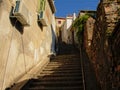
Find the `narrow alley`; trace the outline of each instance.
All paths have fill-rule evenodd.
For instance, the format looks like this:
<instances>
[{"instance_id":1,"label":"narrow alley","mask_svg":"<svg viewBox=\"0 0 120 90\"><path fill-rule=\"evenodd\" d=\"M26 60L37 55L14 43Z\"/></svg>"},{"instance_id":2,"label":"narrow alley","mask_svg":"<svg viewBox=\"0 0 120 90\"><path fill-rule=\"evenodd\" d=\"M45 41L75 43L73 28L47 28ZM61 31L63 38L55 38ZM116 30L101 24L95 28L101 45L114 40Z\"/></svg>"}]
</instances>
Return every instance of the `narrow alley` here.
<instances>
[{"instance_id":1,"label":"narrow alley","mask_svg":"<svg viewBox=\"0 0 120 90\"><path fill-rule=\"evenodd\" d=\"M27 0L0 0L0 90L120 90L120 0L95 0L91 1L85 0ZM92 9L87 8L91 4Z\"/></svg>"}]
</instances>

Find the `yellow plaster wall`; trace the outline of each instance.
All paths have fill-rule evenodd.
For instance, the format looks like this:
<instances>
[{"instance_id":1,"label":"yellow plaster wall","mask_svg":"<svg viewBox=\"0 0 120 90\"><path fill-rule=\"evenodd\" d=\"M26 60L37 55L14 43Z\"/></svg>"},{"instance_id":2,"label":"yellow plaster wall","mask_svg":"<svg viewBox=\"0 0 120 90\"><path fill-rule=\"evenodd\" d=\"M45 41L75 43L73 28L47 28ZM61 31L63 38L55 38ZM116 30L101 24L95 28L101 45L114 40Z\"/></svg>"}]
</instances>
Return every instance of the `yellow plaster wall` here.
<instances>
[{"instance_id":1,"label":"yellow plaster wall","mask_svg":"<svg viewBox=\"0 0 120 90\"><path fill-rule=\"evenodd\" d=\"M29 11L30 21L30 26L24 27L23 29L23 33L22 33L15 27L11 24L9 16L11 9L12 6L14 6L12 0L2 0L4 1L0 3L0 90L3 90L11 85L23 75L27 73L27 72L38 64L42 64L41 66L47 62L49 61L48 55L50 52L51 44L52 40L51 29L52 20L55 20L50 18L53 18L53 14L52 14L48 3L47 1L46 11L47 17L46 17L48 21L48 26L44 27L43 26L43 30L38 26L37 19L37 4L38 4L37 0L24 0L25 3L27 3L26 6L27 7Z\"/></svg>"}]
</instances>

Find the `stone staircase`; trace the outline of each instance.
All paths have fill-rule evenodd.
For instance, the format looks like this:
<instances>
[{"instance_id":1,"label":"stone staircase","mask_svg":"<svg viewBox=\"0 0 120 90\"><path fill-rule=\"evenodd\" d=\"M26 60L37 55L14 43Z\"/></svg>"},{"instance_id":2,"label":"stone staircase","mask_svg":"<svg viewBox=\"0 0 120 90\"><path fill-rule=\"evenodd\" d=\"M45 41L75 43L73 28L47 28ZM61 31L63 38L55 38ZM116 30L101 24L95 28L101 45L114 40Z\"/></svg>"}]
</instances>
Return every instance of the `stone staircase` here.
<instances>
[{"instance_id":1,"label":"stone staircase","mask_svg":"<svg viewBox=\"0 0 120 90\"><path fill-rule=\"evenodd\" d=\"M83 86L82 73L80 60L79 53L74 50L76 49L72 48L71 47L70 51L64 51L69 53L65 54L62 54L52 58L50 62L37 77L37 78L29 80L26 84L26 85L23 86L21 90L84 90ZM73 51L72 52L72 53L69 52Z\"/></svg>"}]
</instances>

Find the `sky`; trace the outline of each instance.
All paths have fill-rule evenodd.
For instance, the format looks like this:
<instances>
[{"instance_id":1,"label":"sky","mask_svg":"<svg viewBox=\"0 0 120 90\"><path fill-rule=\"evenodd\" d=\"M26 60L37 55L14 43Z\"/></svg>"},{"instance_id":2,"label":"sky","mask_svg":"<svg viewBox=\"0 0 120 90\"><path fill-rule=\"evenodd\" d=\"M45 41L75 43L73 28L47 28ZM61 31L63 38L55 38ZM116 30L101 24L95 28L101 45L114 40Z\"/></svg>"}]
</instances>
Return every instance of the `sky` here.
<instances>
[{"instance_id":1,"label":"sky","mask_svg":"<svg viewBox=\"0 0 120 90\"><path fill-rule=\"evenodd\" d=\"M100 0L54 0L55 2L56 11L55 15L58 17L65 17L70 14L73 14L74 12L77 13L81 10L96 10L97 7Z\"/></svg>"}]
</instances>

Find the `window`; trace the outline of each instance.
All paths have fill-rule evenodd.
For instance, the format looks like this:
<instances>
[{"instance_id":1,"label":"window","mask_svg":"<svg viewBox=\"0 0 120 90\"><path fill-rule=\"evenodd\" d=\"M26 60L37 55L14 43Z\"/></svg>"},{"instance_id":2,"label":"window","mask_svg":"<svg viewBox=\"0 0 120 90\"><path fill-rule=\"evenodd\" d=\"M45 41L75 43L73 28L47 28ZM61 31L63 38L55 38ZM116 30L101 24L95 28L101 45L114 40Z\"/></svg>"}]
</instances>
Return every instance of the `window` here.
<instances>
[{"instance_id":1,"label":"window","mask_svg":"<svg viewBox=\"0 0 120 90\"><path fill-rule=\"evenodd\" d=\"M58 21L58 24L61 24L61 21Z\"/></svg>"},{"instance_id":2,"label":"window","mask_svg":"<svg viewBox=\"0 0 120 90\"><path fill-rule=\"evenodd\" d=\"M46 26L47 26L46 14L45 9L45 5L46 1L45 3L46 0L39 0L38 5L39 5L38 8L38 22L42 23L40 24Z\"/></svg>"}]
</instances>

